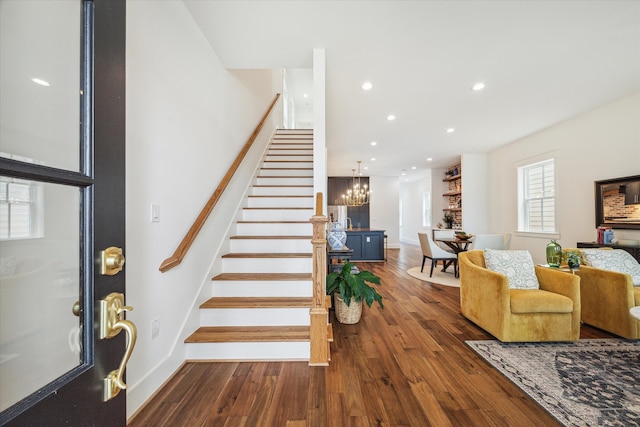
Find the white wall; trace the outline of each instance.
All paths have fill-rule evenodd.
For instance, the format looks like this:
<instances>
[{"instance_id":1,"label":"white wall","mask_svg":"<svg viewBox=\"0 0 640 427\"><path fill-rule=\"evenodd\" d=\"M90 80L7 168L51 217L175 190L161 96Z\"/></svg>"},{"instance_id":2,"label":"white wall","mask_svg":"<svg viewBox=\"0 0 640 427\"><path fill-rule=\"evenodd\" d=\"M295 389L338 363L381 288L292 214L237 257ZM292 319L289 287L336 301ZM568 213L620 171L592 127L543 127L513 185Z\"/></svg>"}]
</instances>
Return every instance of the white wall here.
<instances>
[{"instance_id":1,"label":"white wall","mask_svg":"<svg viewBox=\"0 0 640 427\"><path fill-rule=\"evenodd\" d=\"M564 247L574 247L579 241L592 241L596 238L595 216L594 181L640 174L640 92L591 111L498 149L489 154L490 225L492 229L515 232L517 228L516 181L516 162L555 150L559 152L558 165L557 202L559 237L558 242ZM544 251L550 237L517 235L512 236L511 249L528 249L536 262L545 262ZM640 230L615 230L615 236L619 238L640 239Z\"/></svg>"},{"instance_id":2,"label":"white wall","mask_svg":"<svg viewBox=\"0 0 640 427\"><path fill-rule=\"evenodd\" d=\"M370 202L370 229L384 230L387 237L387 244L389 248L399 248L399 212L398 208L399 198L399 182L397 177L375 176L371 176L369 185L372 190Z\"/></svg>"},{"instance_id":3,"label":"white wall","mask_svg":"<svg viewBox=\"0 0 640 427\"><path fill-rule=\"evenodd\" d=\"M465 154L461 155L462 175L462 229L473 234L478 234L494 232L500 232L500 230L491 230L489 223L488 212L488 185L487 156L484 154Z\"/></svg>"},{"instance_id":4,"label":"white wall","mask_svg":"<svg viewBox=\"0 0 640 427\"><path fill-rule=\"evenodd\" d=\"M274 125L282 121L280 114L262 134L226 191L225 195L210 217L181 265L165 273L158 271L161 262L171 255L249 137L280 88L280 71L226 71L181 1L128 1L127 8L127 233L126 259L127 303L136 309L126 316L138 326L138 342L127 369L128 416L132 415L184 361L184 338L197 327L197 305L207 292L218 265L212 264L233 221L236 211ZM150 223L150 204L160 205L160 223ZM160 326L159 337L151 339L151 322L157 319Z\"/></svg>"},{"instance_id":5,"label":"white wall","mask_svg":"<svg viewBox=\"0 0 640 427\"><path fill-rule=\"evenodd\" d=\"M400 186L400 198L402 205L402 224L400 227L400 241L417 245L419 245L417 232L428 232L431 228L423 226L423 194L431 191L432 209L431 227L435 227L437 223L441 221L443 205L438 205L442 196L441 180L436 177L444 177L444 171L440 172L432 170L423 179L411 182L402 182Z\"/></svg>"}]
</instances>

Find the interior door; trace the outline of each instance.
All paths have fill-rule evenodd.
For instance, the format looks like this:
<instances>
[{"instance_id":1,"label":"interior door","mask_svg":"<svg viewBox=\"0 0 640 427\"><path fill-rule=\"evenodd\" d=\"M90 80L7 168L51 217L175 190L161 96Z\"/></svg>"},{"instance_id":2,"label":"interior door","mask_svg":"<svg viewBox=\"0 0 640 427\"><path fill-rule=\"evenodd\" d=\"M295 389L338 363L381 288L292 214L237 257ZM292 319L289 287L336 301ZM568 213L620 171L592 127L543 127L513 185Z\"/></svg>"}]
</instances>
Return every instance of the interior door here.
<instances>
[{"instance_id":1,"label":"interior door","mask_svg":"<svg viewBox=\"0 0 640 427\"><path fill-rule=\"evenodd\" d=\"M125 319L124 284L123 258L115 248L125 249L125 0L0 0L0 379L0 425L85 426L95 425L122 426L126 424L125 392L118 385L126 387L123 362L135 342L135 327ZM109 296L110 304L101 304Z\"/></svg>"}]
</instances>

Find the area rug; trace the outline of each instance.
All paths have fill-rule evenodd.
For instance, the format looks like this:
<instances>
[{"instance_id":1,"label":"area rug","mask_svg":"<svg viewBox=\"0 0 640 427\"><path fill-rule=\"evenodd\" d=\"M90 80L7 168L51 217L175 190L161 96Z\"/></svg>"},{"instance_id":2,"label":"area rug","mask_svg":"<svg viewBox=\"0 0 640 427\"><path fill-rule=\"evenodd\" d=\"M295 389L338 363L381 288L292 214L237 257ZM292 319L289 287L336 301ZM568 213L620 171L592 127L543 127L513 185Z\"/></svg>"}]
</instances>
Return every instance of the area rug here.
<instances>
[{"instance_id":1,"label":"area rug","mask_svg":"<svg viewBox=\"0 0 640 427\"><path fill-rule=\"evenodd\" d=\"M449 267L443 274L441 266L434 268L433 275L432 277L429 277L429 272L430 266L425 265L424 272L419 271L421 267L413 267L406 271L408 274L413 277L427 282L439 284L447 286L458 287L460 286L458 278L454 277L453 270L453 266Z\"/></svg>"},{"instance_id":2,"label":"area rug","mask_svg":"<svg viewBox=\"0 0 640 427\"><path fill-rule=\"evenodd\" d=\"M594 339L568 343L504 343L497 341L465 341L469 346L533 399L564 426L640 426L640 341L630 341L619 339Z\"/></svg>"}]
</instances>

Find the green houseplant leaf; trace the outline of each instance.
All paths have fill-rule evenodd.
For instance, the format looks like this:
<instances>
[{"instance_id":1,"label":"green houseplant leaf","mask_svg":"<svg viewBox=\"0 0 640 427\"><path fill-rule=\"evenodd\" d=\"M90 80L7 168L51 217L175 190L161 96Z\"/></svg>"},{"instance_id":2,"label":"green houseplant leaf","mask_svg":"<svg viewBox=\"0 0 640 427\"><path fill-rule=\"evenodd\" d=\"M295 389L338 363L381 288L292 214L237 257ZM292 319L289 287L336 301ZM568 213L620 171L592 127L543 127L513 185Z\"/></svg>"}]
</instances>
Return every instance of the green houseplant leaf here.
<instances>
[{"instance_id":1,"label":"green houseplant leaf","mask_svg":"<svg viewBox=\"0 0 640 427\"><path fill-rule=\"evenodd\" d=\"M340 296L349 307L352 296L355 301L364 301L370 308L375 300L383 309L382 297L368 282L376 285L380 285L380 278L369 271L359 271L357 274L352 272L355 265L347 261L341 271L329 273L326 278L326 291L328 295L338 291Z\"/></svg>"}]
</instances>

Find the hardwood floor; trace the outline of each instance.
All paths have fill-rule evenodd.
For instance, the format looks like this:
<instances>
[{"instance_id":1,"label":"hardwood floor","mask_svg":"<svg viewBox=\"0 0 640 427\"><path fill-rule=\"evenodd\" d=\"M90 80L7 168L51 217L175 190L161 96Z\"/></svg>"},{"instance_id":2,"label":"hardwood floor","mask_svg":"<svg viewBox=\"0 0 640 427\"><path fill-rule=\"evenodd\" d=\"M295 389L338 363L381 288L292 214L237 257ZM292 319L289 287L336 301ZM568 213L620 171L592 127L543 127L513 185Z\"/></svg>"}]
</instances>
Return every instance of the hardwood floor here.
<instances>
[{"instance_id":1,"label":"hardwood floor","mask_svg":"<svg viewBox=\"0 0 640 427\"><path fill-rule=\"evenodd\" d=\"M389 249L387 263L357 263L360 269L369 270L382 278L381 292L385 307L364 308L362 321L355 325L340 325L332 314L334 341L331 345L332 360L329 367L309 367L306 362L262 362L186 363L128 424L133 427L152 426L261 426L317 427L414 426L558 426L557 422L508 380L486 363L464 344L465 340L493 339L489 335L462 316L459 309L459 289L423 282L408 275L405 270L421 263L422 257L418 247L404 245L399 249ZM611 335L583 325L581 338L603 338Z\"/></svg>"}]
</instances>

